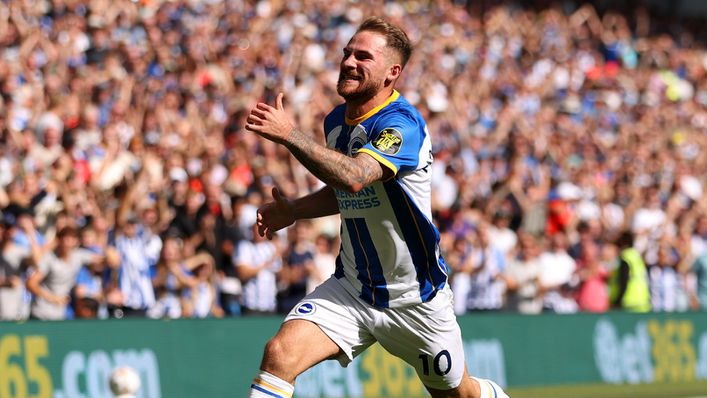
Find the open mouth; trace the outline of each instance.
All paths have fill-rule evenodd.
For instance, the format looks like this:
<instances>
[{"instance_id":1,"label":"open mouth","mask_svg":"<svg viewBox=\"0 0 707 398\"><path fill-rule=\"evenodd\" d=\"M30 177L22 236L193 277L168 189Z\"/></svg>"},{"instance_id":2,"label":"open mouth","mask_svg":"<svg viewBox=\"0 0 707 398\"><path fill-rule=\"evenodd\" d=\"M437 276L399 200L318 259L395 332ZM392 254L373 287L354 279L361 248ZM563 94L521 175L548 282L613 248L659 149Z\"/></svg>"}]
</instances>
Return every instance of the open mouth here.
<instances>
[{"instance_id":1,"label":"open mouth","mask_svg":"<svg viewBox=\"0 0 707 398\"><path fill-rule=\"evenodd\" d=\"M360 81L361 79L360 77L351 75L344 75L339 79L341 82L345 81Z\"/></svg>"}]
</instances>

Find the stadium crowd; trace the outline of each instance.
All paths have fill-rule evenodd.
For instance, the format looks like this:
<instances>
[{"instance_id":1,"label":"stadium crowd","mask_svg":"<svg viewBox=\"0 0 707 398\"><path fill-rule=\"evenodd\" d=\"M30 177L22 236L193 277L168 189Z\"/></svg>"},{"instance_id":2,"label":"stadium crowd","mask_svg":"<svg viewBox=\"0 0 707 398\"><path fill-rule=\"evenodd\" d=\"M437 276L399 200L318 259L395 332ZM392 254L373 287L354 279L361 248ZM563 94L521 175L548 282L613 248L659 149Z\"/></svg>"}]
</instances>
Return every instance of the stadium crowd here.
<instances>
[{"instance_id":1,"label":"stadium crowd","mask_svg":"<svg viewBox=\"0 0 707 398\"><path fill-rule=\"evenodd\" d=\"M629 12L596 9L589 3L569 2L522 8L514 2L269 0L134 0L13 0L0 3L0 319L63 319L77 317L213 317L284 312L333 272L337 246L337 217L298 223L270 242L254 233L255 211L275 186L289 196L300 196L322 185L280 147L243 131L244 118L258 99L272 103L280 90L295 122L315 140L323 140L322 118L339 100L335 88L343 43L367 15L381 15L403 26L417 46L398 89L425 117L434 142L433 210L455 295L455 312L507 310L525 313L626 310L681 311L707 309L707 133L707 57L703 21L660 17L639 4Z\"/></svg>"}]
</instances>

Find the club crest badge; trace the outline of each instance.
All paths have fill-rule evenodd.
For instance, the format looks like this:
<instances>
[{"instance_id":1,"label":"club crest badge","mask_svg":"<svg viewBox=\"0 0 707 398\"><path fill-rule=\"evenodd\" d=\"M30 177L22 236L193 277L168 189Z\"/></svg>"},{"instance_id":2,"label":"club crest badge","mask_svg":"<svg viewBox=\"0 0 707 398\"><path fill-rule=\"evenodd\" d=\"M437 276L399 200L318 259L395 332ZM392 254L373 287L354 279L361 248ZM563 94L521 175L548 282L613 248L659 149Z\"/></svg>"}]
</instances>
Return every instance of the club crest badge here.
<instances>
[{"instance_id":1,"label":"club crest badge","mask_svg":"<svg viewBox=\"0 0 707 398\"><path fill-rule=\"evenodd\" d=\"M390 155L394 155L398 153L402 145L403 140L400 132L395 129L391 128L386 128L379 133L372 143L373 147L385 154Z\"/></svg>"},{"instance_id":2,"label":"club crest badge","mask_svg":"<svg viewBox=\"0 0 707 398\"><path fill-rule=\"evenodd\" d=\"M311 315L315 313L316 311L316 307L313 303L309 302L305 302L298 305L295 310L295 313L299 315Z\"/></svg>"}]
</instances>

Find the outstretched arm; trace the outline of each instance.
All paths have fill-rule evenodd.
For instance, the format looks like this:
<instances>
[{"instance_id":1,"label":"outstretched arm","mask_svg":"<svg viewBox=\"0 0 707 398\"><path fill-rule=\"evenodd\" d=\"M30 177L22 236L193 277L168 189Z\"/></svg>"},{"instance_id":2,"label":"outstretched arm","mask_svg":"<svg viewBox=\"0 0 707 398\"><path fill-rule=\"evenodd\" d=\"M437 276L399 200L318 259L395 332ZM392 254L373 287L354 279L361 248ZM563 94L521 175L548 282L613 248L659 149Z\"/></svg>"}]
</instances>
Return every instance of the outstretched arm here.
<instances>
[{"instance_id":1,"label":"outstretched arm","mask_svg":"<svg viewBox=\"0 0 707 398\"><path fill-rule=\"evenodd\" d=\"M27 279L26 286L27 290L36 296L44 299L50 302L50 303L63 305L68 303L70 299L69 296L63 295L58 295L52 292L46 288L42 286L42 282L46 276L45 274L38 270Z\"/></svg>"},{"instance_id":2,"label":"outstretched arm","mask_svg":"<svg viewBox=\"0 0 707 398\"><path fill-rule=\"evenodd\" d=\"M277 188L273 188L272 192L274 201L267 203L259 208L257 214L257 219L258 231L261 236L266 236L271 240L275 232L292 224L299 219L305 219L316 218L336 214L339 212L337 200L335 196L333 188L326 186L318 191L297 199L290 200L283 196Z\"/></svg>"},{"instance_id":3,"label":"outstretched arm","mask_svg":"<svg viewBox=\"0 0 707 398\"><path fill-rule=\"evenodd\" d=\"M295 157L313 174L327 184L338 189L350 192L356 192L376 181L392 177L393 171L382 166L376 159L364 153L359 153L355 157L351 157L317 143L309 137L295 128L290 122L282 103L283 96L281 92L277 98L276 108L264 103L260 103L253 109L248 117L245 128L269 140L286 146Z\"/></svg>"},{"instance_id":4,"label":"outstretched arm","mask_svg":"<svg viewBox=\"0 0 707 398\"><path fill-rule=\"evenodd\" d=\"M353 158L334 150L326 147L313 141L303 133L293 128L287 136L287 141L285 145L296 158L313 174L329 185L345 191L355 193L374 182L388 177L393 171L383 167L376 159L365 153L356 154Z\"/></svg>"}]
</instances>

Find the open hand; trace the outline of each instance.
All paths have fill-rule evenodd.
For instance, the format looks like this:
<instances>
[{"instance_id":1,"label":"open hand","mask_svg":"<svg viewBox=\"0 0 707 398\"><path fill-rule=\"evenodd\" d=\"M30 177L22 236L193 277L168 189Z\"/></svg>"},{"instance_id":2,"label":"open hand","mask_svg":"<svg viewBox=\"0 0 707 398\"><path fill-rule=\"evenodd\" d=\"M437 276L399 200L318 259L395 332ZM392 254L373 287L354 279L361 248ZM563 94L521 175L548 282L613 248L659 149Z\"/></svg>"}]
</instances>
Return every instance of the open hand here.
<instances>
[{"instance_id":1,"label":"open hand","mask_svg":"<svg viewBox=\"0 0 707 398\"><path fill-rule=\"evenodd\" d=\"M277 188L272 188L272 194L275 201L267 203L259 208L257 212L257 221L258 233L262 236L272 239L276 231L293 224L295 220L292 205L289 200L283 196Z\"/></svg>"},{"instance_id":2,"label":"open hand","mask_svg":"<svg viewBox=\"0 0 707 398\"><path fill-rule=\"evenodd\" d=\"M246 120L245 129L255 133L267 139L281 144L285 143L289 134L294 127L283 107L283 93L279 93L276 100L276 106L274 107L264 103L258 103L254 109L252 109Z\"/></svg>"}]
</instances>

